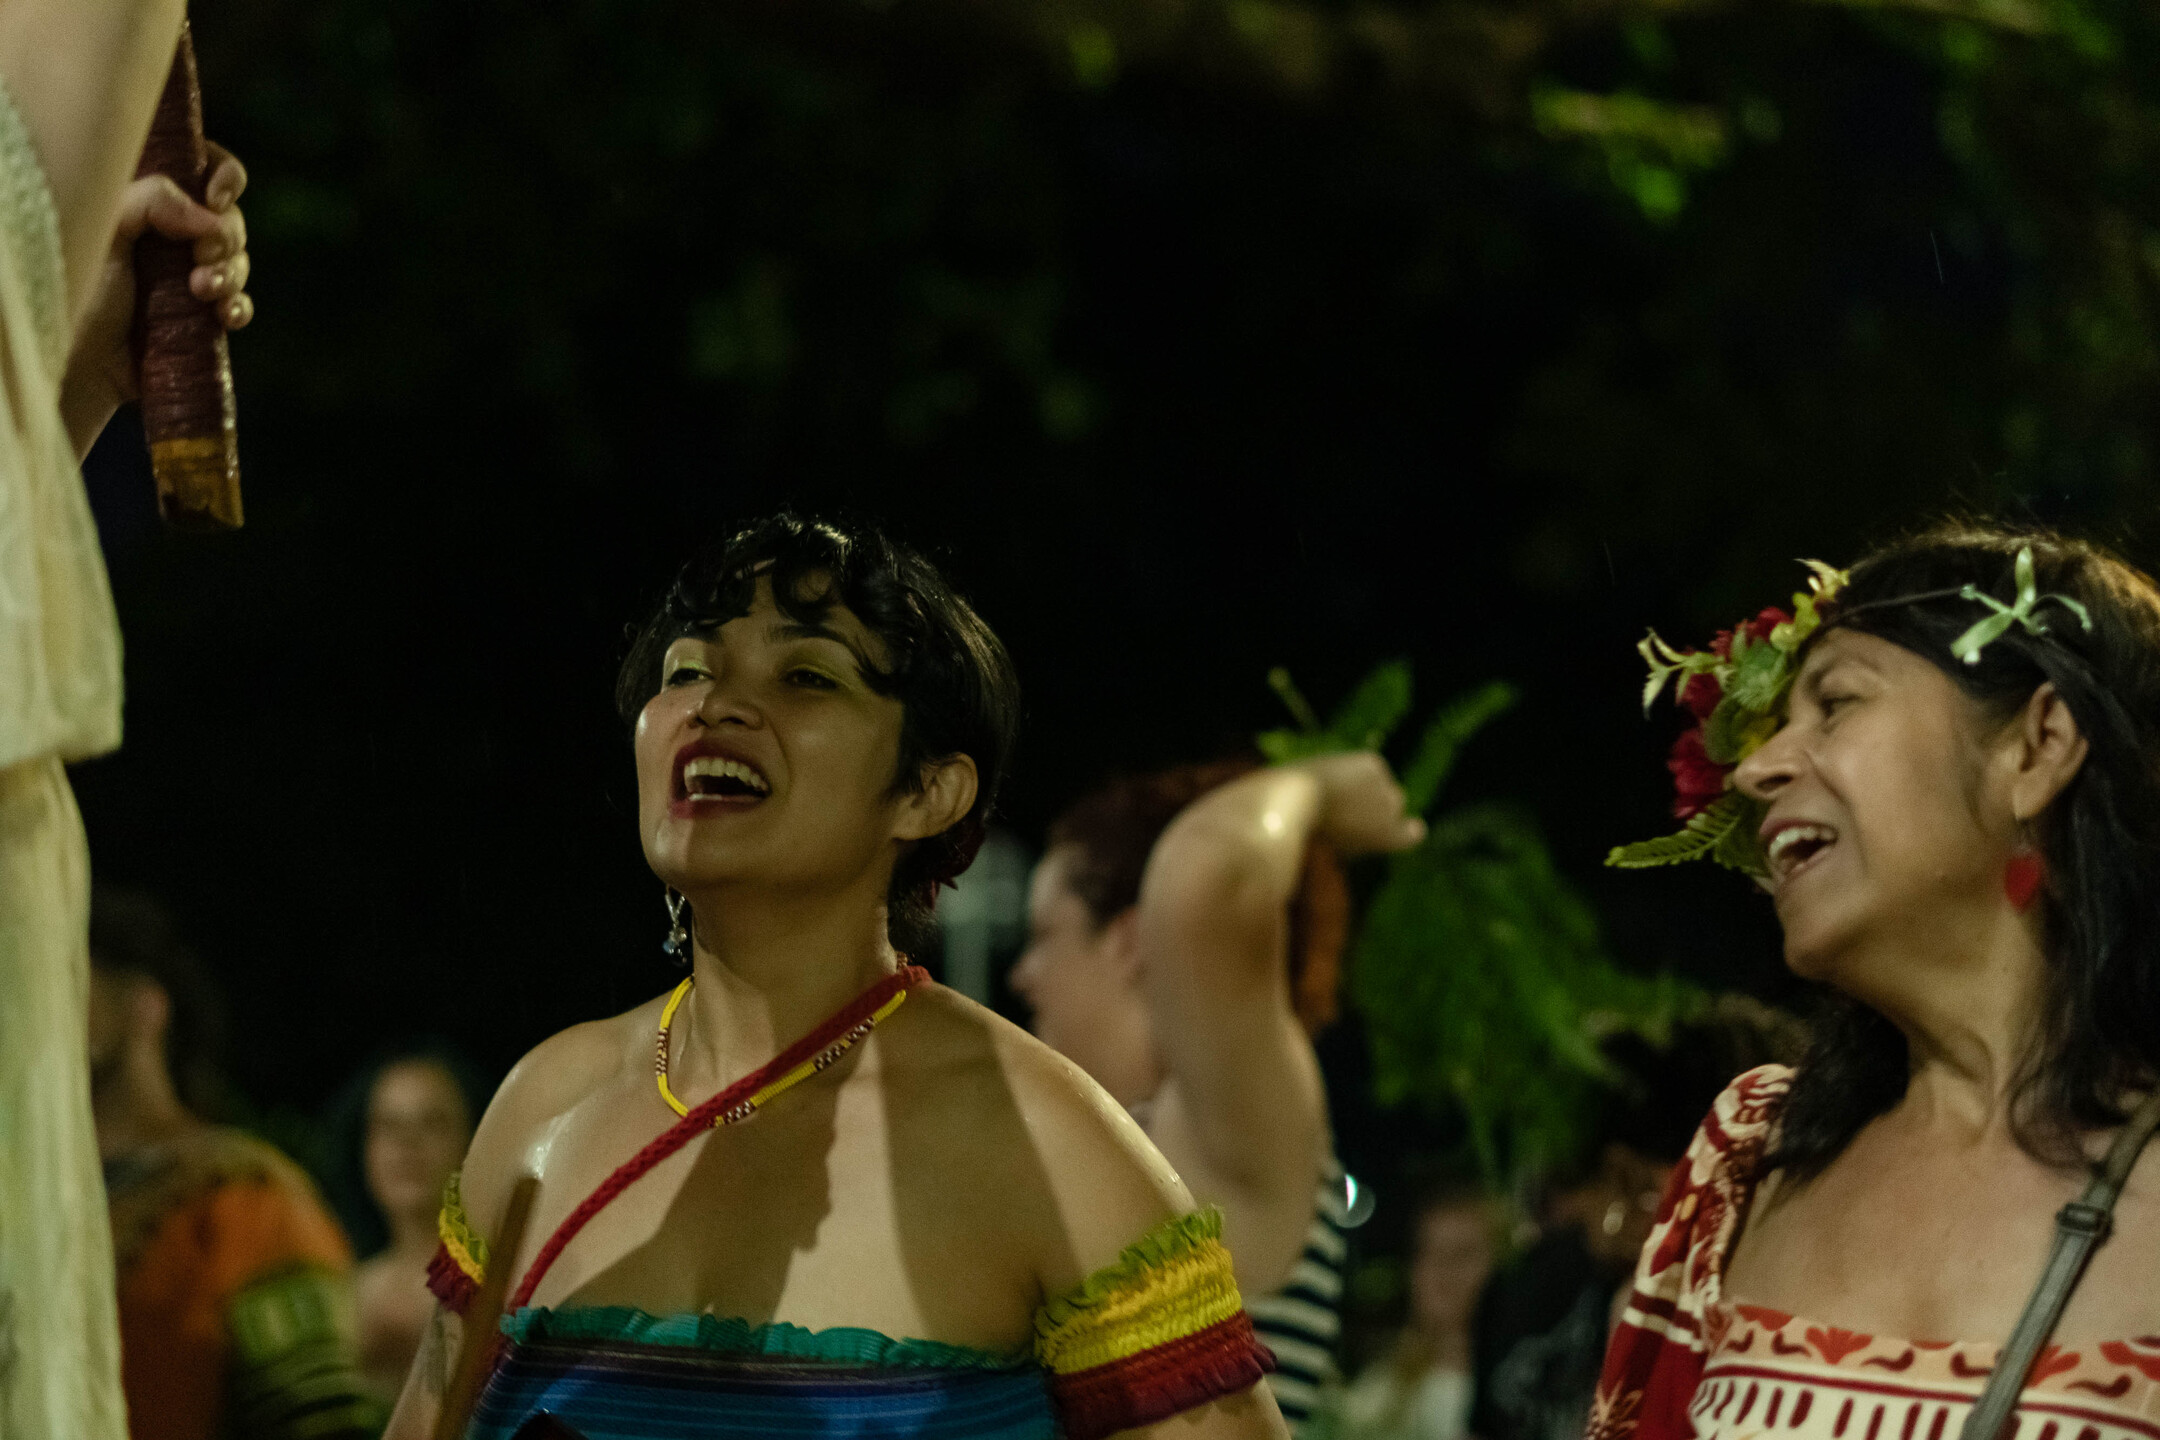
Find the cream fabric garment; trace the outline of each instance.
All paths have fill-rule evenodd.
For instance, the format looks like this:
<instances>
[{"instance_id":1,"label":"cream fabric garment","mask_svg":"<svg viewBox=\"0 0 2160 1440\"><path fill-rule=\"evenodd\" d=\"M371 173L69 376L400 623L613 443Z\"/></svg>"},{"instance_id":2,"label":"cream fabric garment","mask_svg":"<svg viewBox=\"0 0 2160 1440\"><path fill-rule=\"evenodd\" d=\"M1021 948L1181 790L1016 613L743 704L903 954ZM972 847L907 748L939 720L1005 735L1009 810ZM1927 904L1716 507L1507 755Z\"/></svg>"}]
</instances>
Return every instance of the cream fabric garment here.
<instances>
[{"instance_id":1,"label":"cream fabric garment","mask_svg":"<svg viewBox=\"0 0 2160 1440\"><path fill-rule=\"evenodd\" d=\"M88 859L83 830L61 763L113 749L120 737L120 642L96 534L56 403L69 340L56 213L29 136L0 86L0 1440L125 1440L109 1227L89 1103L86 1045Z\"/></svg>"}]
</instances>

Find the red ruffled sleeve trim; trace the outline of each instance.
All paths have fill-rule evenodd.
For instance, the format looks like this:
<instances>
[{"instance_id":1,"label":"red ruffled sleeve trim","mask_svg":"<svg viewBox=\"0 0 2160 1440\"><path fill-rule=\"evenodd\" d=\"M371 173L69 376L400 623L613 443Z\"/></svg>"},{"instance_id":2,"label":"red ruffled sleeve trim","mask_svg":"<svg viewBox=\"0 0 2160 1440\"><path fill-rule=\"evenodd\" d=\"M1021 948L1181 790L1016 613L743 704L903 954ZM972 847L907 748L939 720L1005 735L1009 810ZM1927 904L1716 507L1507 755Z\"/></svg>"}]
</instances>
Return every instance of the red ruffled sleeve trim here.
<instances>
[{"instance_id":1,"label":"red ruffled sleeve trim","mask_svg":"<svg viewBox=\"0 0 2160 1440\"><path fill-rule=\"evenodd\" d=\"M445 1245L439 1244L427 1268L427 1286L445 1308L459 1315L464 1314L477 1290L477 1283L452 1257Z\"/></svg>"},{"instance_id":2,"label":"red ruffled sleeve trim","mask_svg":"<svg viewBox=\"0 0 2160 1440\"><path fill-rule=\"evenodd\" d=\"M1115 1361L1051 1378L1052 1393L1068 1440L1096 1440L1116 1432L1145 1426L1206 1403L1249 1389L1274 1367L1273 1358L1256 1337L1248 1315L1242 1311L1216 1325Z\"/></svg>"}]
</instances>

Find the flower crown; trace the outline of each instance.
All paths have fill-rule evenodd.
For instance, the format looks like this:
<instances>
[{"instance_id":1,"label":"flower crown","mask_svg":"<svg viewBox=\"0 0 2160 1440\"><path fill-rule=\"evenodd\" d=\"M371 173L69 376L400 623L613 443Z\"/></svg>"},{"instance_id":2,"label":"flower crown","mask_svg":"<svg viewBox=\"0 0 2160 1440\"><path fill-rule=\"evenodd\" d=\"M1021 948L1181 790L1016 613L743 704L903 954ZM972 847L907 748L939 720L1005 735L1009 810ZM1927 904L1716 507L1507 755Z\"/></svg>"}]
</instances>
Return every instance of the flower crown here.
<instances>
[{"instance_id":1,"label":"flower crown","mask_svg":"<svg viewBox=\"0 0 2160 1440\"><path fill-rule=\"evenodd\" d=\"M1696 722L1677 738L1667 763L1675 782L1674 816L1686 823L1676 834L1613 848L1605 863L1622 868L1645 868L1705 858L1761 878L1768 870L1758 833L1764 807L1732 786L1733 770L1781 729L1800 650L1825 620L1822 612L1847 584L1848 573L1809 559L1809 590L1795 593L1791 612L1772 607L1714 638L1708 651L1678 651L1651 630L1638 648L1651 671L1642 696L1646 714L1670 681L1676 701ZM1961 663L1976 666L1985 647L2017 625L2036 637L2048 632L2034 610L2050 600L2066 608L2089 633L2093 625L2086 607L2068 594L2039 595L2031 546L2020 549L2015 562L2016 599L2008 604L1972 584L1871 602L1842 610L1841 618L1866 610L1952 598L1981 604L1990 612L1954 639L1948 648Z\"/></svg>"}]
</instances>

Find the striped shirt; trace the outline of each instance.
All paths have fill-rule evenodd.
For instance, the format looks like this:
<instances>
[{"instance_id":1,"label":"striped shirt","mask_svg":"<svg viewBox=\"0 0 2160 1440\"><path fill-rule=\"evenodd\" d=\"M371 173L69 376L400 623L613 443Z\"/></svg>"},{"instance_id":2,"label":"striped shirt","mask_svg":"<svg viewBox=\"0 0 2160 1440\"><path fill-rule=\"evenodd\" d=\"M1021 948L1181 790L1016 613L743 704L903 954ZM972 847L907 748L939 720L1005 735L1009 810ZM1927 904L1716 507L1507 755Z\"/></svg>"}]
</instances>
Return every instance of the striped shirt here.
<instances>
[{"instance_id":1,"label":"striped shirt","mask_svg":"<svg viewBox=\"0 0 2160 1440\"><path fill-rule=\"evenodd\" d=\"M1295 1433L1312 1413L1323 1388L1340 1380L1334 1356L1341 1329L1340 1313L1347 1253L1348 1212L1343 1170L1331 1157L1319 1181L1313 1216L1302 1252L1286 1283L1274 1293L1249 1300L1247 1307L1257 1335L1275 1356L1277 1368L1267 1379L1281 1411Z\"/></svg>"}]
</instances>

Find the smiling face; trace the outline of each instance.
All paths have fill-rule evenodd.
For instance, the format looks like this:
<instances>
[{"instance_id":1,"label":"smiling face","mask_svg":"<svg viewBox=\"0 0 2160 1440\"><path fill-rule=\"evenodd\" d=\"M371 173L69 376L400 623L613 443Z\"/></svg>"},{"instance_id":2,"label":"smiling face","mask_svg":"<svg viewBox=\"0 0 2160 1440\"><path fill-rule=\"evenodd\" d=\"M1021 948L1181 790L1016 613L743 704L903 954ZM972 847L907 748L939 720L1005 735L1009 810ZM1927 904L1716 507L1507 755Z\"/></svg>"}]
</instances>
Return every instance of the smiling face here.
<instances>
[{"instance_id":1,"label":"smiling face","mask_svg":"<svg viewBox=\"0 0 2160 1440\"><path fill-rule=\"evenodd\" d=\"M1798 974L1831 982L1864 1000L1896 978L1854 970L1855 957L1874 952L1878 940L1908 954L1941 951L2002 906L2002 867L2018 840L2016 727L1995 723L1938 667L1896 644L1867 634L1837 629L1814 645L1793 687L1788 724L1737 768L1734 782L1769 807L1761 832L1770 860L1770 883L1785 936L1787 961Z\"/></svg>"},{"instance_id":2,"label":"smiling face","mask_svg":"<svg viewBox=\"0 0 2160 1440\"><path fill-rule=\"evenodd\" d=\"M867 674L887 664L882 644L848 609L836 604L813 624L789 616L775 605L768 580L760 578L750 611L705 633L677 638L664 649L660 688L638 716L634 743L639 779L641 833L648 863L665 882L687 893L748 880L803 891L839 889L874 880L878 896L904 844L945 828L973 799L972 763L958 756L944 766L966 773L939 779L923 794L894 785L904 707L871 687Z\"/></svg>"},{"instance_id":3,"label":"smiling face","mask_svg":"<svg viewBox=\"0 0 2160 1440\"><path fill-rule=\"evenodd\" d=\"M414 1059L390 1064L377 1077L369 1098L364 1155L365 1174L370 1194L387 1215L428 1220L440 1203L447 1179L462 1161L472 1128L464 1095L446 1068L432 1060Z\"/></svg>"}]
</instances>

